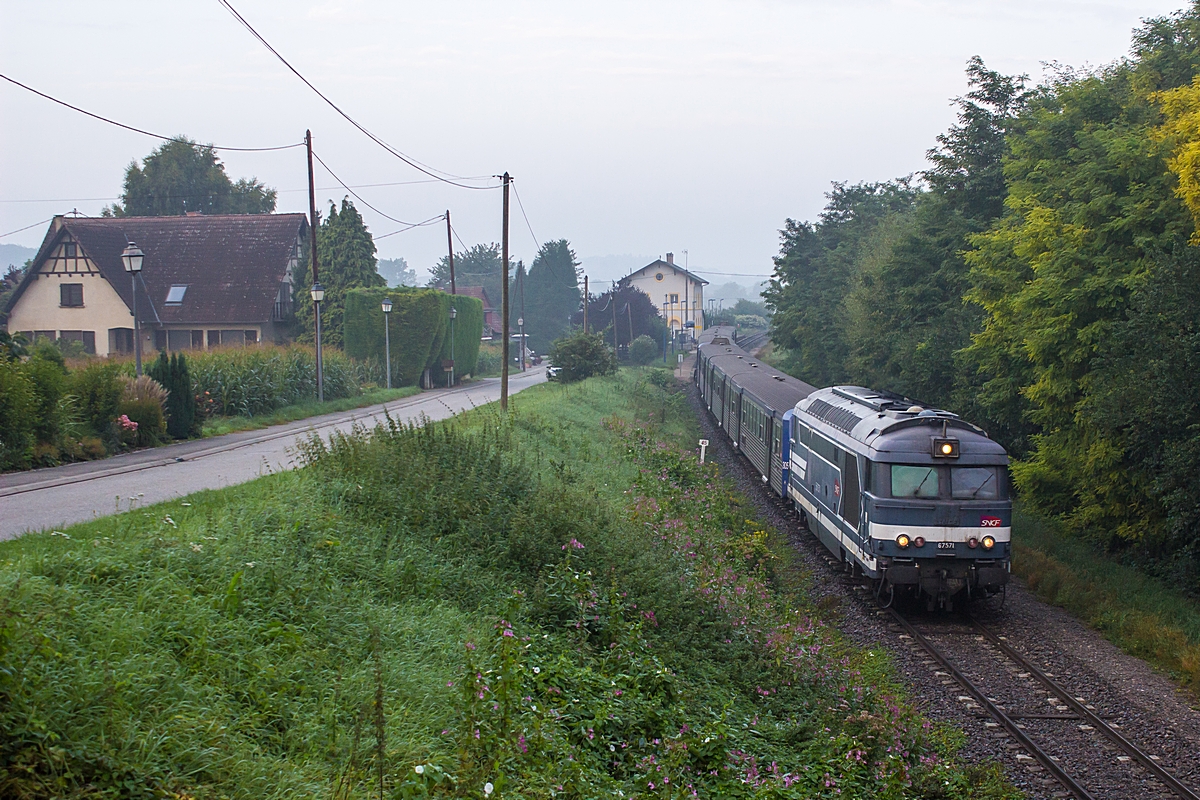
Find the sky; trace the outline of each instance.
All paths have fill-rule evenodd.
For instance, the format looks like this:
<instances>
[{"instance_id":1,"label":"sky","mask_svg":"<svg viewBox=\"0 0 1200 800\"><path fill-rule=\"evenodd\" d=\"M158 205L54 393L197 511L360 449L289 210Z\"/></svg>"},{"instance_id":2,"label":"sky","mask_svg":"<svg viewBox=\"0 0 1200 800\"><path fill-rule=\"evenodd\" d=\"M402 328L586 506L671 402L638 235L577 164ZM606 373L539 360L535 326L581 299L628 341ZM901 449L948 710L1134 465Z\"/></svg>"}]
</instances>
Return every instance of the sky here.
<instances>
[{"instance_id":1,"label":"sky","mask_svg":"<svg viewBox=\"0 0 1200 800\"><path fill-rule=\"evenodd\" d=\"M732 280L752 284L770 274L784 219L813 219L820 211L831 183L884 180L920 171L937 135L954 122L953 99L965 93L964 64L975 54L1000 72L1041 77L1048 62L1093 68L1123 57L1140 21L1182 9L1185 0L987 0L685 0L607 0L603 3L338 0L229 0L245 19L326 96L392 147L438 170L468 178L509 172L514 178L510 239L513 257L530 263L540 242L565 237L599 286L669 252L716 285ZM0 0L0 73L74 105L136 127L232 148L295 144L311 128L317 155L382 215L357 202L384 258L403 257L423 275L446 250L446 228L435 225L386 236L401 227L381 214L414 223L449 211L464 245L501 240L501 196L499 190L467 190L433 180L380 148L338 115L250 35L217 0L175 3L134 0ZM1 243L36 247L51 215L73 211L93 216L119 196L125 167L157 147L157 140L101 123L0 81L0 234ZM307 211L304 150L275 152L220 152L231 178L254 177L279 190L278 211ZM317 165L318 205L340 200L348 193Z\"/></svg>"}]
</instances>

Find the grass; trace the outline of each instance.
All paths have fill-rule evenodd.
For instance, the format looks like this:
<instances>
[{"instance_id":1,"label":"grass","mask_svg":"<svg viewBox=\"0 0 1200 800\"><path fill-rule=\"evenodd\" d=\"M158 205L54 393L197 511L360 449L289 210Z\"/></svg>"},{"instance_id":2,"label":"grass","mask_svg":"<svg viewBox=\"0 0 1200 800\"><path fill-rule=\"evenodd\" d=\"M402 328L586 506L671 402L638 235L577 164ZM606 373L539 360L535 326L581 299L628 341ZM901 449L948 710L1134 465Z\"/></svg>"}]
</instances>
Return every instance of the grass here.
<instances>
[{"instance_id":1,"label":"grass","mask_svg":"<svg viewBox=\"0 0 1200 800\"><path fill-rule=\"evenodd\" d=\"M251 417L238 416L213 418L204 423L201 437L206 438L240 431L260 429L330 413L351 410L384 403L418 394L421 390L417 387L403 387L396 389L371 389L358 396L322 402L315 401L285 406L267 414Z\"/></svg>"},{"instance_id":2,"label":"grass","mask_svg":"<svg viewBox=\"0 0 1200 800\"><path fill-rule=\"evenodd\" d=\"M1129 654L1143 659L1172 677L1189 691L1193 702L1200 701L1200 603L1184 598L1176 589L1129 566L1123 565L1097 552L1091 545L1062 534L1053 524L1023 511L1018 505L1014 510L1014 572L1025 580L1038 597L1068 610Z\"/></svg>"},{"instance_id":3,"label":"grass","mask_svg":"<svg viewBox=\"0 0 1200 800\"><path fill-rule=\"evenodd\" d=\"M698 434L690 408L659 371L645 370L573 385L540 385L515 396L507 419L489 405L451 424L380 427L302 449L306 468L0 545L0 796L19 798L173 797L177 798L410 797L630 797L728 796L733 797L1010 797L993 769L967 770L954 763L952 734L926 725L902 697L882 651L852 648L819 618L784 538L763 527L713 465L700 466L691 451Z\"/></svg>"}]
</instances>

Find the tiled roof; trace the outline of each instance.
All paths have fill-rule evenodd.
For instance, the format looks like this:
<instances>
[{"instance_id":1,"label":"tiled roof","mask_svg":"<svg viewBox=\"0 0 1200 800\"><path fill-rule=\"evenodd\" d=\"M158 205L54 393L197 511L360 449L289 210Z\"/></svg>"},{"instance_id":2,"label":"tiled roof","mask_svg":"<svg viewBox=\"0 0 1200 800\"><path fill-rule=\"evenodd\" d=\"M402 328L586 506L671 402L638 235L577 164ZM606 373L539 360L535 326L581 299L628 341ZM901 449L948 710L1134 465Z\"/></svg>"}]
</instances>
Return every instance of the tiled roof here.
<instances>
[{"instance_id":1,"label":"tiled roof","mask_svg":"<svg viewBox=\"0 0 1200 800\"><path fill-rule=\"evenodd\" d=\"M128 306L132 303L131 282L121 262L121 252L131 240L145 253L142 274L145 292L139 284L138 305L144 321L170 323L260 323L271 319L274 304L297 242L308 230L304 214L239 215L99 218L60 217L61 229L51 228L34 262L35 269L62 237L62 230L68 231ZM188 285L182 304L169 306L164 303L173 285ZM14 293L14 305L23 288Z\"/></svg>"},{"instance_id":2,"label":"tiled roof","mask_svg":"<svg viewBox=\"0 0 1200 800\"><path fill-rule=\"evenodd\" d=\"M707 286L708 281L690 272L677 264L673 264L663 260L659 259L647 265L632 272L622 280L628 280L634 276L652 269L659 271L666 269L670 269L676 272L684 275L693 281Z\"/></svg>"}]
</instances>

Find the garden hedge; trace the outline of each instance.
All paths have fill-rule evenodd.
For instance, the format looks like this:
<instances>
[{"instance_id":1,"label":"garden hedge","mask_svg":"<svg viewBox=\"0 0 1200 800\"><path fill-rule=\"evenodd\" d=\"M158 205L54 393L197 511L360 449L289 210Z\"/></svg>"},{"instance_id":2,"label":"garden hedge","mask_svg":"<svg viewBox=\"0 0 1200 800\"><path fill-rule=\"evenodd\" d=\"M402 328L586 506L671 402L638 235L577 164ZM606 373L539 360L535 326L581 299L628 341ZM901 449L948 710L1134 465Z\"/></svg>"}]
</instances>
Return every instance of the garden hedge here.
<instances>
[{"instance_id":1,"label":"garden hedge","mask_svg":"<svg viewBox=\"0 0 1200 800\"><path fill-rule=\"evenodd\" d=\"M458 365L470 364L473 368L477 358L483 323L483 307L479 300L461 295L453 296L437 290L401 287L397 289L375 288L356 288L346 293L345 320L345 351L350 357L364 361L371 359L383 361L385 348L384 323L381 305L385 296L393 302L390 323L392 378L393 386L416 385L425 368L434 367L435 382L442 378L439 362L450 357L449 326L449 308L456 307L454 355ZM457 377L464 373L460 366Z\"/></svg>"}]
</instances>

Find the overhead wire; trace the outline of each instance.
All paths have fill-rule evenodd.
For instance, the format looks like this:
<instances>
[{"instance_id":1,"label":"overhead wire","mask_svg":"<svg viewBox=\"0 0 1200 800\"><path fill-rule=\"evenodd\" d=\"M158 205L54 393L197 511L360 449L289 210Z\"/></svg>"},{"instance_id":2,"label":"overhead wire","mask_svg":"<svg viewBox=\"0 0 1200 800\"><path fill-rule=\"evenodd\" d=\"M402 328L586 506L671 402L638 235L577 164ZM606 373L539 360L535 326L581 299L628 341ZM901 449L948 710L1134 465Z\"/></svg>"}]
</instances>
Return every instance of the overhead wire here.
<instances>
[{"instance_id":1,"label":"overhead wire","mask_svg":"<svg viewBox=\"0 0 1200 800\"><path fill-rule=\"evenodd\" d=\"M481 179L454 175L422 163L414 158L405 154L381 139L348 114L322 92L285 58L236 10L228 0L218 0L248 32L282 63L289 70L339 115L387 152L415 169L437 180L460 188L481 190L499 188L495 185L478 186L460 182ZM496 176L488 176L489 180Z\"/></svg>"},{"instance_id":2,"label":"overhead wire","mask_svg":"<svg viewBox=\"0 0 1200 800\"><path fill-rule=\"evenodd\" d=\"M377 236L372 238L376 241L390 237L416 228L423 227L439 222L444 219L445 215L441 214L419 223L413 223L401 229Z\"/></svg>"},{"instance_id":3,"label":"overhead wire","mask_svg":"<svg viewBox=\"0 0 1200 800\"><path fill-rule=\"evenodd\" d=\"M419 224L403 220L393 217L382 211L367 201L347 184L335 173L328 166L314 150L311 154L334 179L342 187L367 207L378 214L391 221L401 225L414 227ZM444 218L443 214L437 218Z\"/></svg>"},{"instance_id":4,"label":"overhead wire","mask_svg":"<svg viewBox=\"0 0 1200 800\"><path fill-rule=\"evenodd\" d=\"M541 245L533 231L533 230L516 187L515 181L512 181L511 184L520 209L529 231L539 252L541 248Z\"/></svg>"},{"instance_id":5,"label":"overhead wire","mask_svg":"<svg viewBox=\"0 0 1200 800\"><path fill-rule=\"evenodd\" d=\"M33 88L4 74L0 74L0 78L31 93L87 116L106 123L126 130L166 141L187 141L178 136L167 136L123 123L86 110ZM216 150L247 152L261 152L285 150L304 146L304 141L292 144L267 147L243 147L221 146L211 144L201 145Z\"/></svg>"},{"instance_id":6,"label":"overhead wire","mask_svg":"<svg viewBox=\"0 0 1200 800\"><path fill-rule=\"evenodd\" d=\"M51 221L54 218L52 217L6 233L0 234L0 238L4 238L39 226Z\"/></svg>"}]
</instances>

